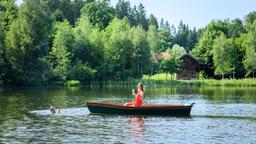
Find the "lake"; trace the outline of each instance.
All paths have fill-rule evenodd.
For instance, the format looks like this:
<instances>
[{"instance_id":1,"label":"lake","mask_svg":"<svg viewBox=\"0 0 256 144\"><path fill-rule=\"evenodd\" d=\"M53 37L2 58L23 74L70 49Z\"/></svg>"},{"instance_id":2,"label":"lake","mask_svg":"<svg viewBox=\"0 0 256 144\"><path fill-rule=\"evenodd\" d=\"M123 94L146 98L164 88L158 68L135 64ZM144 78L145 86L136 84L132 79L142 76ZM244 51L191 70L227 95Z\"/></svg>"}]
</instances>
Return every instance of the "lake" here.
<instances>
[{"instance_id":1,"label":"lake","mask_svg":"<svg viewBox=\"0 0 256 144\"><path fill-rule=\"evenodd\" d=\"M156 103L160 104L175 103L196 103L192 109L190 117L149 116L101 115L92 115L83 104L87 101L127 102L134 100L131 95L133 85L123 86L110 86L70 87L27 88L0 88L0 143L140 143L235 143L239 144L244 143L256 143L256 88L250 87L195 87L149 86L145 85L145 92L144 103ZM50 105L60 108L60 114L51 114L49 110Z\"/></svg>"}]
</instances>

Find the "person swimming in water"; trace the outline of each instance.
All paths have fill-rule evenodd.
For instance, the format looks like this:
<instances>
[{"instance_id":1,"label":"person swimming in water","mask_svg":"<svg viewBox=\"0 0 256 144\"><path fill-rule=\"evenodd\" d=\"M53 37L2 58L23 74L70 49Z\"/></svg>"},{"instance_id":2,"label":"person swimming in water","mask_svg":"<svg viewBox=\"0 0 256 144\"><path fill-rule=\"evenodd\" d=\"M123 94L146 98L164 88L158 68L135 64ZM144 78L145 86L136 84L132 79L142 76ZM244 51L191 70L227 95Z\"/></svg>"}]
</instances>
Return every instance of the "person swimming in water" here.
<instances>
[{"instance_id":1,"label":"person swimming in water","mask_svg":"<svg viewBox=\"0 0 256 144\"><path fill-rule=\"evenodd\" d=\"M57 110L57 108L53 106L50 107L50 112L53 114L55 114ZM58 109L58 113L60 114L60 109Z\"/></svg>"}]
</instances>

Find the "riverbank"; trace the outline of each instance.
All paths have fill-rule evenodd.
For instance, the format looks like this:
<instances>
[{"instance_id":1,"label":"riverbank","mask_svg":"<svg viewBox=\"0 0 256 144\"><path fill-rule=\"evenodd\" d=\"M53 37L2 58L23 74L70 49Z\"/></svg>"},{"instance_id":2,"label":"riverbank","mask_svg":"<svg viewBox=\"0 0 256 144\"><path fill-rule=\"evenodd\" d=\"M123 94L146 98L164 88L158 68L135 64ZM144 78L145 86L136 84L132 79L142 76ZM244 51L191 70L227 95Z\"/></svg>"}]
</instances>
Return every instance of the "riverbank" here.
<instances>
[{"instance_id":1,"label":"riverbank","mask_svg":"<svg viewBox=\"0 0 256 144\"><path fill-rule=\"evenodd\" d=\"M244 87L249 86L256 86L256 80L254 79L228 79L220 80L210 79L206 79L204 80L142 80L145 81L147 83L152 83L160 85L183 85L200 86L237 86L241 87L240 86Z\"/></svg>"},{"instance_id":2,"label":"riverbank","mask_svg":"<svg viewBox=\"0 0 256 144\"><path fill-rule=\"evenodd\" d=\"M168 74L169 75L163 74L157 74L152 76L144 75L143 77L143 81L145 81L147 83L154 83L160 85L182 85L201 86L244 86L242 87L251 86L256 86L256 79L251 78L235 79L225 79L223 80L211 79L185 80L175 80L176 75L172 75Z\"/></svg>"},{"instance_id":3,"label":"riverbank","mask_svg":"<svg viewBox=\"0 0 256 144\"><path fill-rule=\"evenodd\" d=\"M239 87L256 87L256 79L251 78L241 79L228 79L220 80L212 79L192 80L176 80L161 78L159 79L147 77L143 77L142 79L136 79L120 81L110 81L112 80L104 81L100 81L82 82L75 80L71 80L64 82L61 81L53 82L47 85L43 85L43 87L46 86L64 86L69 87L90 86L103 86L110 87L114 86L131 87L136 87L136 86L139 82L143 82L145 85L152 86L194 86L199 87L208 86L212 86ZM5 86L1 83L0 81L0 86Z\"/></svg>"}]
</instances>

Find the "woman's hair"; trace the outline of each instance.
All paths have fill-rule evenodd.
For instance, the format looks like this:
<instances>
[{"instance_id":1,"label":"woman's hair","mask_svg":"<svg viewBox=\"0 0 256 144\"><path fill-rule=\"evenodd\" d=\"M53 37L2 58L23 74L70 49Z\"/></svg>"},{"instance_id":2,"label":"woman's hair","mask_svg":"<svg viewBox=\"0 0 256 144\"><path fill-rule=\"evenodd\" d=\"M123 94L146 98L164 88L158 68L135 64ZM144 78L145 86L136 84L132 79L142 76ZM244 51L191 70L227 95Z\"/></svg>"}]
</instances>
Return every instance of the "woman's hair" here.
<instances>
[{"instance_id":1,"label":"woman's hair","mask_svg":"<svg viewBox=\"0 0 256 144\"><path fill-rule=\"evenodd\" d=\"M144 87L142 83L140 82L139 82L137 87L140 87L143 92L144 92Z\"/></svg>"}]
</instances>

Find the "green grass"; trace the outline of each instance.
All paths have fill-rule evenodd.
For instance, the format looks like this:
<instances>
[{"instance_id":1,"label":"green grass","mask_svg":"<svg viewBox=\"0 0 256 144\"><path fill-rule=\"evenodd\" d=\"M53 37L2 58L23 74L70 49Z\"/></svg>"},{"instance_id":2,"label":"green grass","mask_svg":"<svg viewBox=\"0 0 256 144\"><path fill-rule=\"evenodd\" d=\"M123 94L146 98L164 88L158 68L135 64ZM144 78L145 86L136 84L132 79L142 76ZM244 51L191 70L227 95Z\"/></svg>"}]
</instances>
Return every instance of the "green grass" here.
<instances>
[{"instance_id":1,"label":"green grass","mask_svg":"<svg viewBox=\"0 0 256 144\"><path fill-rule=\"evenodd\" d=\"M159 73L161 74L156 74L152 76L147 75L143 75L143 78L141 79L146 80L164 80L169 79L167 80L176 79L176 75L174 74L170 75L172 74Z\"/></svg>"},{"instance_id":2,"label":"green grass","mask_svg":"<svg viewBox=\"0 0 256 144\"><path fill-rule=\"evenodd\" d=\"M76 80L70 80L66 82L65 85L69 87L78 86L80 85L80 81Z\"/></svg>"},{"instance_id":3,"label":"green grass","mask_svg":"<svg viewBox=\"0 0 256 144\"><path fill-rule=\"evenodd\" d=\"M256 86L256 79L251 78L237 79L227 79L221 80L211 79L193 80L173 80L171 79L171 75L168 75L168 79L166 81L166 75L164 74L159 74L151 76L145 75L144 74L142 81L147 84L162 85L182 85L201 86L243 86L241 87L250 86ZM173 75L173 78L175 78L175 75Z\"/></svg>"}]
</instances>

